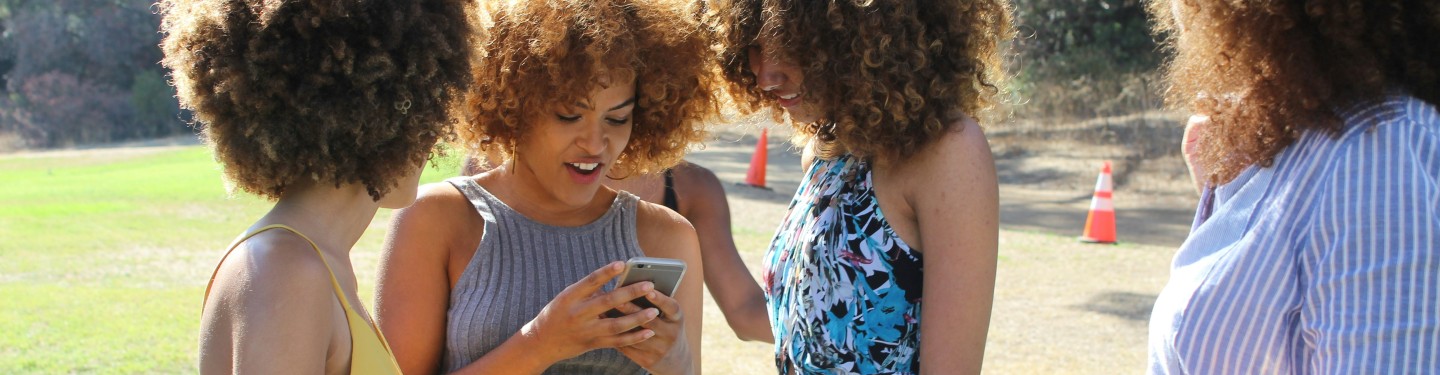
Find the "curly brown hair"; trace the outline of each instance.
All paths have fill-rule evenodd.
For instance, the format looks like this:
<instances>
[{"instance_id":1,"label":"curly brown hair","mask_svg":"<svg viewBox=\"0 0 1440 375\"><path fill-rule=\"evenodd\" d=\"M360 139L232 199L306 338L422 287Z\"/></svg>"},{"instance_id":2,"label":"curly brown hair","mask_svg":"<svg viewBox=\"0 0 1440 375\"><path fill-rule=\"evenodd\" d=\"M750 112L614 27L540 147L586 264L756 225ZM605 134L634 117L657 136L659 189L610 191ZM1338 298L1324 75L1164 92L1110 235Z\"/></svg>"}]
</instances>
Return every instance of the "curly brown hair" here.
<instances>
[{"instance_id":1,"label":"curly brown hair","mask_svg":"<svg viewBox=\"0 0 1440 375\"><path fill-rule=\"evenodd\" d=\"M1213 185L1228 182L1250 165L1272 166L1276 155L1310 129L1338 135L1343 123L1337 111L1365 100L1383 96L1387 90L1399 89L1430 103L1440 103L1440 87L1437 77L1440 67L1440 3L1428 0L1322 0L1234 1L1153 0L1147 5L1156 22L1156 31L1166 36L1166 46L1175 52L1166 69L1171 85L1166 97L1171 106L1211 117L1204 137L1198 139L1195 161L1208 175L1200 176ZM1183 14L1178 21L1173 13Z\"/></svg>"},{"instance_id":2,"label":"curly brown hair","mask_svg":"<svg viewBox=\"0 0 1440 375\"><path fill-rule=\"evenodd\" d=\"M372 1L343 0L203 0L197 1L161 0L164 64L170 70L181 104L193 111L203 134L233 187L274 200L303 179L335 184L362 183L377 202L416 166L428 158L437 139L447 135L457 118L456 105L468 84L473 47L473 2L465 0Z\"/></svg>"},{"instance_id":3,"label":"curly brown hair","mask_svg":"<svg viewBox=\"0 0 1440 375\"><path fill-rule=\"evenodd\" d=\"M993 106L998 84L1003 77L999 44L1012 35L1007 0L886 0L848 1L772 0L721 0L710 3L704 18L716 33L722 74L729 83L728 91L743 111L781 109L756 86L756 76L749 65L748 52L763 39L780 46L779 59L796 63L803 72L806 97L820 108L820 121L796 126L800 143L813 138L821 141L821 156L832 156L835 149L862 156L905 159L923 148L962 115L975 116Z\"/></svg>"},{"instance_id":4,"label":"curly brown hair","mask_svg":"<svg viewBox=\"0 0 1440 375\"><path fill-rule=\"evenodd\" d=\"M479 59L474 70L475 81L466 104L469 121L458 132L464 148L478 156L495 147L500 157L512 158L515 146L527 133L527 125L559 105L571 103L600 85L605 78L635 79L637 100L631 137L613 170L623 174L656 172L680 162L688 146L704 139L704 121L719 112L715 92L719 84L708 51L708 40L685 3L671 0L562 0L554 1L497 1L481 8L485 24Z\"/></svg>"}]
</instances>

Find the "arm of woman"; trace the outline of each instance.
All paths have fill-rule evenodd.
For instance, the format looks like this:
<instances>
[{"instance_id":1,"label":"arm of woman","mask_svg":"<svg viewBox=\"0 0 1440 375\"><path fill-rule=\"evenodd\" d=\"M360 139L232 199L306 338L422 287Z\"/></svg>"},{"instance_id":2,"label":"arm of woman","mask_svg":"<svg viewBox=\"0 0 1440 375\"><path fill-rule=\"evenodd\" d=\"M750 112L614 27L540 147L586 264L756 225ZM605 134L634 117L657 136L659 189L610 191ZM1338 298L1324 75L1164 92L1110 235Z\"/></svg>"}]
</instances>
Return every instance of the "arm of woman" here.
<instances>
[{"instance_id":1,"label":"arm of woman","mask_svg":"<svg viewBox=\"0 0 1440 375\"><path fill-rule=\"evenodd\" d=\"M1440 157L1440 134L1432 121L1427 131L1419 125L1384 124L1364 133L1337 156L1325 187L1327 192L1314 201L1316 223L1307 226L1310 247L1302 252L1305 291L1299 324L1312 348L1306 372L1319 374L1390 373L1440 373L1440 235Z\"/></svg>"},{"instance_id":2,"label":"arm of woman","mask_svg":"<svg viewBox=\"0 0 1440 375\"><path fill-rule=\"evenodd\" d=\"M993 300L998 244L998 184L992 155L982 130L971 120L966 120L961 131L947 133L919 155L914 173L919 173L911 204L917 219L925 265L920 357L924 373L977 374L981 371Z\"/></svg>"},{"instance_id":3,"label":"arm of woman","mask_svg":"<svg viewBox=\"0 0 1440 375\"><path fill-rule=\"evenodd\" d=\"M470 226L473 234L466 233L456 223L472 223L476 220L464 220L469 216L475 216L458 192L446 183L425 185L411 206L395 212L383 247L376 286L376 319L403 373L432 374L438 372L444 348L450 284L448 266L452 246L462 246L458 242L477 242L483 226ZM458 237L472 237L472 241L461 241Z\"/></svg>"},{"instance_id":4,"label":"arm of woman","mask_svg":"<svg viewBox=\"0 0 1440 375\"><path fill-rule=\"evenodd\" d=\"M765 295L738 253L732 235L729 207L725 192L718 179L710 170L691 164L676 169L676 189L685 193L680 202L683 216L692 223L698 236L701 250L700 254L705 266L705 283L733 331L741 340L774 342L766 308Z\"/></svg>"},{"instance_id":5,"label":"arm of woman","mask_svg":"<svg viewBox=\"0 0 1440 375\"><path fill-rule=\"evenodd\" d=\"M621 348L622 353L650 371L659 374L701 374L701 343L703 283L705 271L695 230L682 216L661 206L642 201L637 211L637 238L646 256L679 259L687 263L687 269L673 299L658 293L651 301L661 309L662 317L645 326L655 331L655 337L630 348Z\"/></svg>"},{"instance_id":6,"label":"arm of woman","mask_svg":"<svg viewBox=\"0 0 1440 375\"><path fill-rule=\"evenodd\" d=\"M211 293L214 298L207 303L202 317L200 363L200 372L208 374L309 374L326 372L334 331L338 301L330 282L330 274L308 243L300 238L267 240L258 236L240 246L220 269Z\"/></svg>"}]
</instances>

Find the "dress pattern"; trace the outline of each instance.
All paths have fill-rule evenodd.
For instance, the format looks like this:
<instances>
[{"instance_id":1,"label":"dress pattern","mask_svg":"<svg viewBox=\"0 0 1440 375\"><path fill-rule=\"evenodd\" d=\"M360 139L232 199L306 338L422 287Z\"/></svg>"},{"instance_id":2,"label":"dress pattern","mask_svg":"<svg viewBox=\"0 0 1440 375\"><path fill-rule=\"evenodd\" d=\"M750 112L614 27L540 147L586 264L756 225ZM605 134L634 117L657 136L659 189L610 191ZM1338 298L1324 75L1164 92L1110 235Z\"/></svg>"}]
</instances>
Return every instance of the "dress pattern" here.
<instances>
[{"instance_id":1,"label":"dress pattern","mask_svg":"<svg viewBox=\"0 0 1440 375\"><path fill-rule=\"evenodd\" d=\"M923 274L921 254L903 242L886 221L874 195L869 163L847 154L832 160L816 160L802 181L765 257L763 278L773 333L776 340L776 364L780 373L865 374L910 374L919 372L920 315Z\"/></svg>"}]
</instances>

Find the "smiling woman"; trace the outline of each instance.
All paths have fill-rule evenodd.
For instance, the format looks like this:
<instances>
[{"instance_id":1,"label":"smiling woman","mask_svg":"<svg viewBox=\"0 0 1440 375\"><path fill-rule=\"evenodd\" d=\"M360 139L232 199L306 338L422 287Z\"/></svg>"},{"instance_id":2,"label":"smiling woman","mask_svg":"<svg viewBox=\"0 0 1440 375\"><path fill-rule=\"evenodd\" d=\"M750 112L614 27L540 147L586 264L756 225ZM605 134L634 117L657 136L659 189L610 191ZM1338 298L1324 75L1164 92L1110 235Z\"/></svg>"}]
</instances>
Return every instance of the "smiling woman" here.
<instances>
[{"instance_id":1,"label":"smiling woman","mask_svg":"<svg viewBox=\"0 0 1440 375\"><path fill-rule=\"evenodd\" d=\"M377 318L404 372L638 374L699 373L702 269L695 230L675 212L603 186L601 177L658 171L678 162L686 147L701 139L703 120L717 112L704 35L683 3L661 0L602 1L572 0L537 2L496 1L482 6L483 37L467 108L470 118L459 130L462 146L473 154L495 156L498 167L485 173L423 186L415 206L397 212L385 247L377 290ZM658 293L648 281L614 289L606 286L621 272L620 262L636 256L676 258L690 265L674 297ZM656 308L639 309L627 302L646 297ZM614 307L629 313L614 319L600 315Z\"/></svg>"}]
</instances>

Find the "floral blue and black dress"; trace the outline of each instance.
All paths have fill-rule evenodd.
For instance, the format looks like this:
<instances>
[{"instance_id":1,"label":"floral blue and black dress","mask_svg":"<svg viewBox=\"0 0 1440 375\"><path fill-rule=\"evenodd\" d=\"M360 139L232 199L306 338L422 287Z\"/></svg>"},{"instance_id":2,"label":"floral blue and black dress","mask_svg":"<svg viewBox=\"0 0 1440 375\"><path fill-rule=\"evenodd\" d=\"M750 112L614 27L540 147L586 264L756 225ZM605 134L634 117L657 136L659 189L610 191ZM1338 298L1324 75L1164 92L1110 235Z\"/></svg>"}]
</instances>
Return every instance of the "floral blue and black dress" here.
<instances>
[{"instance_id":1,"label":"floral blue and black dress","mask_svg":"<svg viewBox=\"0 0 1440 375\"><path fill-rule=\"evenodd\" d=\"M908 245L895 233L882 214L873 191L871 168L865 160L846 154L831 160L816 160L805 175L773 239L764 261L764 280L772 328L776 343L776 364L781 374L801 373L846 374L910 374L919 372L920 314L923 281L922 254Z\"/></svg>"}]
</instances>

